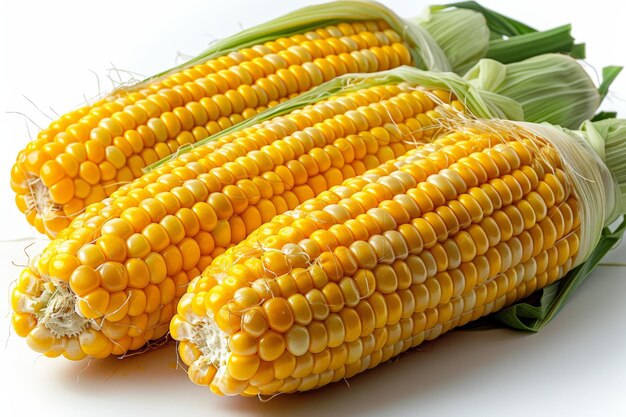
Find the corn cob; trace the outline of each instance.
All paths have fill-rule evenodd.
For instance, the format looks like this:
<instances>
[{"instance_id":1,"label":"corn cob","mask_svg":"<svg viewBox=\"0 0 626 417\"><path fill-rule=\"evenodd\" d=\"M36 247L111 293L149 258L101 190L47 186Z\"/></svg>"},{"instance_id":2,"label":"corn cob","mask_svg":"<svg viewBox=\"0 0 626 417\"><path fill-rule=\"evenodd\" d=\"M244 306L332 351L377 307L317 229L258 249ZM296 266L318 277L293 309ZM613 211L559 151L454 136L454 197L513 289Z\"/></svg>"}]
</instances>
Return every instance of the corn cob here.
<instances>
[{"instance_id":1,"label":"corn cob","mask_svg":"<svg viewBox=\"0 0 626 417\"><path fill-rule=\"evenodd\" d=\"M237 246L229 249L189 285L188 292L181 299L171 325L171 334L179 343L179 356L189 367L190 380L221 395L267 395L311 390L370 369L412 347L511 304L556 281L587 257L603 226L611 222L617 211L624 212L623 197L616 194L611 174L589 145L577 144L572 137L557 145L541 135L550 129L543 126L519 125L481 121L453 127L454 131L432 143L319 194L292 211L274 217ZM594 183L589 189L574 177L581 174ZM617 143L624 150L624 135ZM597 164L597 171L583 167Z\"/></svg>"},{"instance_id":2,"label":"corn cob","mask_svg":"<svg viewBox=\"0 0 626 417\"><path fill-rule=\"evenodd\" d=\"M511 104L505 97L491 93L483 97L458 76L405 69L402 73L413 82L375 82L374 78L339 79L329 85L347 83L352 90L247 128L216 136L207 143L179 156L117 191L115 197L93 204L54 240L22 273L12 294L13 324L17 334L26 338L30 348L50 356L64 356L70 359L122 355L166 334L178 300L184 294L187 284L225 250L241 241L263 223L339 183L404 154L418 142L430 142L440 106L449 102L452 108L463 110L462 102L483 104L469 108L474 113L487 112L490 98L500 105ZM545 62L546 66L564 62L557 77L562 80L589 82L588 78L573 59L551 55ZM582 103L597 102L597 93L592 84L578 98ZM310 92L311 100L318 100L323 89ZM537 72L537 81L550 72L543 68ZM279 111L293 107L292 102L275 108ZM550 93L545 105L560 98ZM542 118L541 114L529 113L528 117ZM390 74L381 74L381 80L389 80ZM540 57L527 61L533 66ZM553 83L552 74L544 82Z\"/></svg>"},{"instance_id":3,"label":"corn cob","mask_svg":"<svg viewBox=\"0 0 626 417\"><path fill-rule=\"evenodd\" d=\"M414 24L409 25L383 6L370 3L338 2L305 9L259 27L250 29L218 43L207 52L185 65L131 88L120 89L90 105L68 113L45 129L20 152L11 172L11 184L16 196L16 204L38 231L53 237L89 205L110 196L120 186L140 176L145 167L175 152L180 147L205 138L326 81L349 72L375 72L413 63L422 67L446 70L458 67L452 57L449 63L442 51L451 53L460 65L471 64L486 53L490 34L482 15L466 10L458 27L451 31L445 25L450 20L445 12L439 12L440 19L428 26L447 43L440 46L422 29ZM463 36L465 43L467 31L473 34L473 45L456 52L451 51ZM271 27L275 32L289 35L284 37L271 36ZM437 62L429 63L429 56L439 57Z\"/></svg>"}]
</instances>

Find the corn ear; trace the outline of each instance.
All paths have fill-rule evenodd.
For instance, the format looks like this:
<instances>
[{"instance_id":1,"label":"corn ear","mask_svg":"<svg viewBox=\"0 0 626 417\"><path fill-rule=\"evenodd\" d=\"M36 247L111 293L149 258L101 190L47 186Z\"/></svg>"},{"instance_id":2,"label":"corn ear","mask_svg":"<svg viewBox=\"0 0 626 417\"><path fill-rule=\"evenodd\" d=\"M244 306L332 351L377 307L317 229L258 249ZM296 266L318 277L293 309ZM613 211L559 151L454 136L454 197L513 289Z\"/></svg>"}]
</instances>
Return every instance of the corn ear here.
<instances>
[{"instance_id":1,"label":"corn ear","mask_svg":"<svg viewBox=\"0 0 626 417\"><path fill-rule=\"evenodd\" d=\"M462 118L444 125L453 131L418 149L331 189L262 226L245 240L218 257L189 287L171 323L170 332L179 343L180 356L189 367L189 376L196 384L208 386L214 393L229 395L268 395L310 390L358 374L450 330L500 310L564 278L574 268L587 262L601 239L602 227L610 222L622 197L610 171L591 146L579 137L548 125ZM622 135L621 148L626 146Z\"/></svg>"}]
</instances>

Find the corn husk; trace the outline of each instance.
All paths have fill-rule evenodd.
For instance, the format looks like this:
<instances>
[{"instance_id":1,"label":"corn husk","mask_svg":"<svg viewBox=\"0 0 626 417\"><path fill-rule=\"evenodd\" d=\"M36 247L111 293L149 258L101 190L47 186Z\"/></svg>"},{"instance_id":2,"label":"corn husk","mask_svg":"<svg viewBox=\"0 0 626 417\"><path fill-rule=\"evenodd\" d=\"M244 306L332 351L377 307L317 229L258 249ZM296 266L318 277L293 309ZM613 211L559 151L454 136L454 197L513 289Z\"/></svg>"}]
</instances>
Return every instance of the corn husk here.
<instances>
[{"instance_id":1,"label":"corn husk","mask_svg":"<svg viewBox=\"0 0 626 417\"><path fill-rule=\"evenodd\" d=\"M592 122L588 121L583 124L581 129L585 135L591 138L592 144L602 158L613 174L620 189L621 198L617 203L616 212L626 212L626 162L626 151L624 148L624 142L626 139L626 120L620 119L607 119L602 121Z\"/></svg>"},{"instance_id":2,"label":"corn husk","mask_svg":"<svg viewBox=\"0 0 626 417\"><path fill-rule=\"evenodd\" d=\"M426 30L438 43L448 59L452 71L460 74L465 72L480 59L486 56L490 46L491 33L482 14L471 10L454 8L434 10L429 7L424 14L416 19L417 23Z\"/></svg>"},{"instance_id":3,"label":"corn husk","mask_svg":"<svg viewBox=\"0 0 626 417\"><path fill-rule=\"evenodd\" d=\"M583 59L585 55L585 44L575 44L571 32L571 25L567 24L544 31L539 31L521 22L484 7L475 1L463 1L444 5L430 6L430 12L438 12L449 8L479 12L485 19L491 35L491 40L486 57L505 63L520 61L541 54L558 52L568 54L577 59Z\"/></svg>"},{"instance_id":4,"label":"corn husk","mask_svg":"<svg viewBox=\"0 0 626 417\"><path fill-rule=\"evenodd\" d=\"M482 60L465 74L464 78L484 90L495 92L503 96L515 98L522 106L526 121L547 122L556 125L573 128L578 127L585 120L590 118L600 105L601 97L593 83L584 70L575 60L563 55L547 54L531 58L518 63L504 64L494 60Z\"/></svg>"}]
</instances>

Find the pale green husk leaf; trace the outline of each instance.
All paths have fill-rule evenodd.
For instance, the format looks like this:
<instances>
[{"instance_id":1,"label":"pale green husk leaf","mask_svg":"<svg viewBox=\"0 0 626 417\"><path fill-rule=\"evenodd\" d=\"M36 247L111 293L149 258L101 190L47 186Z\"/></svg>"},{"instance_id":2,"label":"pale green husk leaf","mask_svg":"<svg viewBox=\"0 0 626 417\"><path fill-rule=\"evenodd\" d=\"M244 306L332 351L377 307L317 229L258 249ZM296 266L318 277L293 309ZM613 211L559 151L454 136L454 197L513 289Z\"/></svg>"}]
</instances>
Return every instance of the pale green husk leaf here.
<instances>
[{"instance_id":1,"label":"pale green husk leaf","mask_svg":"<svg viewBox=\"0 0 626 417\"><path fill-rule=\"evenodd\" d=\"M453 9L433 10L427 9L423 16L416 18L416 22L430 33L443 50L451 65L452 71L460 74L464 73L479 60L485 57L490 45L490 31L482 14L466 9Z\"/></svg>"},{"instance_id":2,"label":"pale green husk leaf","mask_svg":"<svg viewBox=\"0 0 626 417\"><path fill-rule=\"evenodd\" d=\"M569 56L557 54L545 54L507 65L491 60L482 60L466 73L464 78L483 89L497 93L503 96L514 98L522 105L526 121L545 122L565 127L576 128L585 120L591 118L601 102L601 98L596 86L578 62Z\"/></svg>"},{"instance_id":3,"label":"pale green husk leaf","mask_svg":"<svg viewBox=\"0 0 626 417\"><path fill-rule=\"evenodd\" d=\"M592 122L587 121L581 126L581 131L590 138L589 140L602 158L613 175L619 188L619 195L620 199L617 203L616 212L621 214L626 213L626 119L607 119L602 121Z\"/></svg>"}]
</instances>

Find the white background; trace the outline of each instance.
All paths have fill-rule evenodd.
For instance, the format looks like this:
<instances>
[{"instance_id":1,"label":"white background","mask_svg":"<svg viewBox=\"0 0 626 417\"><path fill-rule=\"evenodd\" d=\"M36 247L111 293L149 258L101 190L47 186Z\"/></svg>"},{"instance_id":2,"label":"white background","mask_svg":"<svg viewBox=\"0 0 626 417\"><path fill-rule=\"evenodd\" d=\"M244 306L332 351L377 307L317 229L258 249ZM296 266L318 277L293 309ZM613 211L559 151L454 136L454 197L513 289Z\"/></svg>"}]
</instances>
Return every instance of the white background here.
<instances>
[{"instance_id":1,"label":"white background","mask_svg":"<svg viewBox=\"0 0 626 417\"><path fill-rule=\"evenodd\" d=\"M42 357L29 350L22 339L10 333L9 287L20 272L12 263L26 263L25 246L36 236L13 204L13 195L9 187L9 171L17 152L38 129L15 111L25 114L41 127L50 121L25 98L30 99L46 114L62 113L112 86L107 70L114 67L147 76L179 63L177 53L191 55L202 50L211 40L264 21L313 1L129 1L111 0L104 2L54 1L0 1L0 127L2 146L0 154L0 272L0 288L6 289L0 298L0 413L4 415L87 416L244 415L348 415L513 416L626 416L624 393L626 386L626 268L600 266L556 319L539 334L530 335L503 329L477 332L458 331L350 380L307 394L278 397L264 404L255 398L220 398L189 382L183 369L177 369L174 345L133 358L74 363ZM530 0L510 2L486 1L481 3L541 29L572 22L576 38L587 43L589 69L592 73L609 64L626 64L626 29L623 24L625 8L620 1L600 0L584 2ZM626 116L626 73L616 83L604 107ZM420 13L426 1L385 1L399 15L407 17ZM621 245L605 261L624 262L626 245ZM32 255L37 252L33 246L26 251Z\"/></svg>"}]
</instances>

